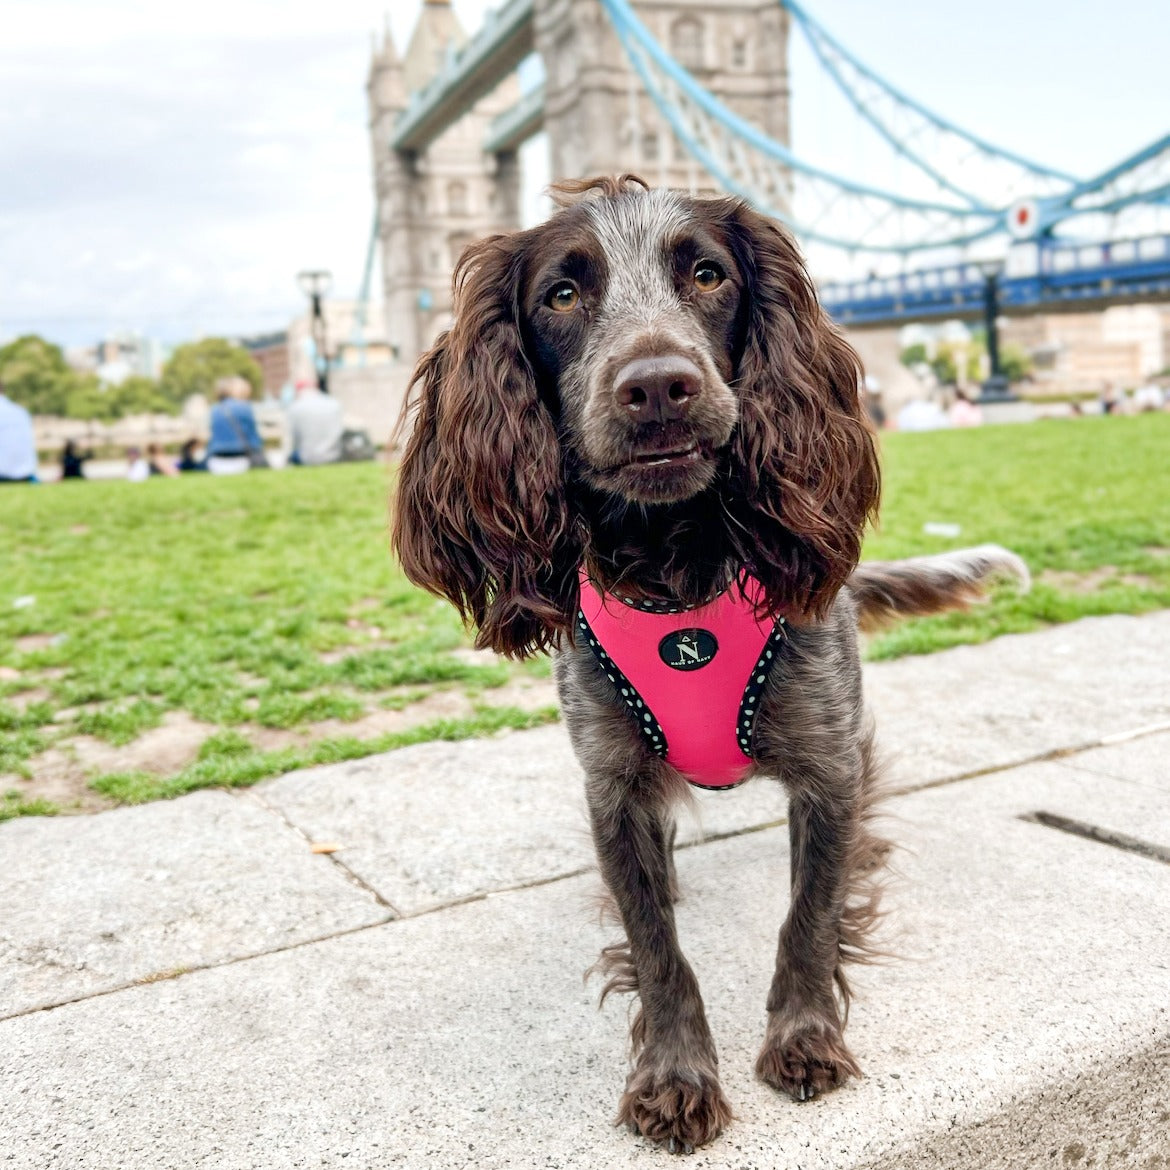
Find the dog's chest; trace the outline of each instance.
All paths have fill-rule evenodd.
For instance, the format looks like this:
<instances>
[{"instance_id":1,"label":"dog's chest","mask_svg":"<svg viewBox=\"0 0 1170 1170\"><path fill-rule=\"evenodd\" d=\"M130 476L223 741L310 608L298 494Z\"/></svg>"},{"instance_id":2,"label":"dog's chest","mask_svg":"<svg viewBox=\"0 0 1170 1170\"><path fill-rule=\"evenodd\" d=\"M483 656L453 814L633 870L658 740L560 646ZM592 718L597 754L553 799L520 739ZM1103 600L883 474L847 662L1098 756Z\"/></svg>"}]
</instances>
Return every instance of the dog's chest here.
<instances>
[{"instance_id":1,"label":"dog's chest","mask_svg":"<svg viewBox=\"0 0 1170 1170\"><path fill-rule=\"evenodd\" d=\"M743 781L752 765L752 733L763 690L785 632L784 619L758 618L753 604L760 588L751 578L735 584L702 607L664 610L602 592L582 570L578 630L652 750L677 769L692 785L725 790Z\"/></svg>"}]
</instances>

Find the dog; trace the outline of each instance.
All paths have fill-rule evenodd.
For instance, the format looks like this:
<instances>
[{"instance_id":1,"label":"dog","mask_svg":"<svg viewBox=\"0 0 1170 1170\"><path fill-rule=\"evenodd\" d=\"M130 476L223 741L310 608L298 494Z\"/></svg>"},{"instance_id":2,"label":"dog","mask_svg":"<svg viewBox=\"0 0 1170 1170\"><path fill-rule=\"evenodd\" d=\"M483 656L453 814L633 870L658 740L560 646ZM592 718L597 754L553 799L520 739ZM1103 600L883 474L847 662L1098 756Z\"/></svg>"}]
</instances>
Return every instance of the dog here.
<instances>
[{"instance_id":1,"label":"dog","mask_svg":"<svg viewBox=\"0 0 1170 1170\"><path fill-rule=\"evenodd\" d=\"M560 210L542 226L473 243L457 264L453 324L419 361L403 417L410 430L393 505L392 542L410 580L452 602L476 629L476 645L517 659L552 649L562 714L583 771L599 868L625 929L625 940L601 953L607 989L636 992L640 1005L631 1025L632 1062L617 1120L677 1153L709 1143L732 1119L699 989L675 934L672 810L693 784L726 789L756 774L783 782L790 800L791 902L779 939L757 1075L802 1102L860 1072L842 1036L850 992L843 965L872 958L886 843L872 828L878 785L871 728L862 703L858 626L966 605L997 575L1027 576L1020 559L997 545L900 562L859 564L862 536L879 503L880 475L875 440L862 405L860 360L822 310L796 245L784 229L734 198L694 199L626 176L559 185Z\"/></svg>"}]
</instances>

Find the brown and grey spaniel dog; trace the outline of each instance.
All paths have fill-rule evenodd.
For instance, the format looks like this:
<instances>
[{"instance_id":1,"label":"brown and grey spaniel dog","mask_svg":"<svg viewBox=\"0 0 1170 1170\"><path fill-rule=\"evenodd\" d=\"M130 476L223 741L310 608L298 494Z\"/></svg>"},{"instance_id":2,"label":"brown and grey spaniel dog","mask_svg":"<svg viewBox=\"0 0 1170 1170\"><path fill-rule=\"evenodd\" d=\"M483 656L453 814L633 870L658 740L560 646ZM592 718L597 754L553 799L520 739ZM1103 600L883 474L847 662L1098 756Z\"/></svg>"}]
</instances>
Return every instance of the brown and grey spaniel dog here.
<instances>
[{"instance_id":1,"label":"brown and grey spaniel dog","mask_svg":"<svg viewBox=\"0 0 1170 1170\"><path fill-rule=\"evenodd\" d=\"M723 789L758 774L784 783L790 799L791 904L781 929L757 1075L801 1101L860 1072L841 1035L849 993L843 965L869 957L886 843L871 829L876 783L872 736L862 703L858 623L964 605L997 573L1027 574L1018 558L995 546L899 563L857 566L863 534L879 503L879 461L859 397L859 359L823 313L797 248L782 228L733 199L695 200L627 177L561 186L562 211L538 228L484 240L465 251L456 274L455 324L419 362L394 513L394 545L411 580L448 599L477 627L477 644L517 658L554 648L562 713L583 768L599 865L627 935L601 956L610 989L637 991L641 1003L631 1031L635 1055L618 1118L673 1150L689 1150L714 1138L731 1118L697 981L679 946L674 920L673 807L691 783Z\"/></svg>"}]
</instances>

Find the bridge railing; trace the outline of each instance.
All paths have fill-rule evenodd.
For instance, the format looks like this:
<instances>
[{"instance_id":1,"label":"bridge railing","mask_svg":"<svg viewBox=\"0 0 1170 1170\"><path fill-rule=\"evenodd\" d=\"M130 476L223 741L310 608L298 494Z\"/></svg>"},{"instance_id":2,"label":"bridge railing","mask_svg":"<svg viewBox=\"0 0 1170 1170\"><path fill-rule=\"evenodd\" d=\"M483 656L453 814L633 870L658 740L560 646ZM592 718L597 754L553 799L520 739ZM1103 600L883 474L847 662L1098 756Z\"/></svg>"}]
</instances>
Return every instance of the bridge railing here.
<instances>
[{"instance_id":1,"label":"bridge railing","mask_svg":"<svg viewBox=\"0 0 1170 1170\"><path fill-rule=\"evenodd\" d=\"M1170 233L1096 244L1047 241L1016 251L998 282L998 300L1004 312L1067 308L1108 301L1164 300L1170 298ZM843 324L862 324L978 316L983 310L986 278L978 264L967 262L911 272L849 281L826 281L820 287L821 300L832 316Z\"/></svg>"}]
</instances>

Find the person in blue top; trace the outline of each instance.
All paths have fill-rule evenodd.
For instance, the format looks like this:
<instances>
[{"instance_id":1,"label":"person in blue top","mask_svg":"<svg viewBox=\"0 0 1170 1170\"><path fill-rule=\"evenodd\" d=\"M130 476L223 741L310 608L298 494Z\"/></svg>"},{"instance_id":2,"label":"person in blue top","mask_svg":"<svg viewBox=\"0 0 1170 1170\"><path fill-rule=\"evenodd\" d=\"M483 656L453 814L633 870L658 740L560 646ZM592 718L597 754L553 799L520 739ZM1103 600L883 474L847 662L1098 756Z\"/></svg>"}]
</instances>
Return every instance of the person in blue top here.
<instances>
[{"instance_id":1,"label":"person in blue top","mask_svg":"<svg viewBox=\"0 0 1170 1170\"><path fill-rule=\"evenodd\" d=\"M37 458L33 428L29 411L8 398L0 383L0 483L37 482Z\"/></svg>"},{"instance_id":2,"label":"person in blue top","mask_svg":"<svg viewBox=\"0 0 1170 1170\"><path fill-rule=\"evenodd\" d=\"M251 391L249 383L241 377L220 378L215 385L217 401L210 414L210 437L207 447L207 467L214 474L234 474L246 471L250 468L266 466L263 444L257 428L253 409L248 397Z\"/></svg>"}]
</instances>

